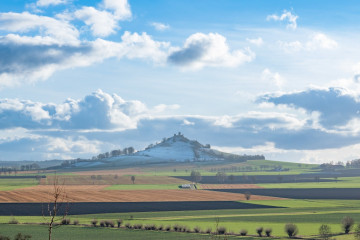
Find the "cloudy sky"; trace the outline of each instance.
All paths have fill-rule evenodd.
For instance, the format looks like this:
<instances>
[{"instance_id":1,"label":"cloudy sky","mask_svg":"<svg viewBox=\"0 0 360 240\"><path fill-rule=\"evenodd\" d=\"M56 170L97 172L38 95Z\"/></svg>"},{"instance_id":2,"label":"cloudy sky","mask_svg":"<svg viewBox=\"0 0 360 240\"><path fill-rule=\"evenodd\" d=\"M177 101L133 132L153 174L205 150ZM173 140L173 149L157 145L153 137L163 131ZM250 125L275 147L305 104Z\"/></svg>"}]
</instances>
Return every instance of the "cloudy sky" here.
<instances>
[{"instance_id":1,"label":"cloudy sky","mask_svg":"<svg viewBox=\"0 0 360 240\"><path fill-rule=\"evenodd\" d=\"M211 144L214 148L238 154L264 154L267 159L314 163L351 160L360 157L360 5L359 1L299 0L285 1L253 0L206 0L185 0L181 1L161 0L146 1L136 0L4 0L0 2L0 160L38 160L89 157L109 150L132 146L139 150L181 130L188 138Z\"/></svg>"}]
</instances>

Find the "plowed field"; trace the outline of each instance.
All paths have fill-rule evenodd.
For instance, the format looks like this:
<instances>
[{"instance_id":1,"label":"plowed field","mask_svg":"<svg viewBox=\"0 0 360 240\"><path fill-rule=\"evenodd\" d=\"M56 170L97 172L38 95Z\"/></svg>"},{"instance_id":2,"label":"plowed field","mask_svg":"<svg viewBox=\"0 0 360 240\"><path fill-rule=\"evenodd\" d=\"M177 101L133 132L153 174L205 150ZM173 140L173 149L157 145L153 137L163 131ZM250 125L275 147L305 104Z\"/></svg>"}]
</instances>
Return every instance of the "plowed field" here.
<instances>
[{"instance_id":1,"label":"plowed field","mask_svg":"<svg viewBox=\"0 0 360 240\"><path fill-rule=\"evenodd\" d=\"M151 202L174 201L234 201L245 200L244 195L239 193L229 193L201 190L120 190L102 190L102 188L107 186L80 186L65 186L65 190L67 197L65 201L74 202ZM53 186L35 186L30 188L26 188L21 190L5 191L0 192L0 202L49 202L51 198L51 193L53 189ZM270 200L279 199L281 198L262 196L252 195L250 200Z\"/></svg>"}]
</instances>

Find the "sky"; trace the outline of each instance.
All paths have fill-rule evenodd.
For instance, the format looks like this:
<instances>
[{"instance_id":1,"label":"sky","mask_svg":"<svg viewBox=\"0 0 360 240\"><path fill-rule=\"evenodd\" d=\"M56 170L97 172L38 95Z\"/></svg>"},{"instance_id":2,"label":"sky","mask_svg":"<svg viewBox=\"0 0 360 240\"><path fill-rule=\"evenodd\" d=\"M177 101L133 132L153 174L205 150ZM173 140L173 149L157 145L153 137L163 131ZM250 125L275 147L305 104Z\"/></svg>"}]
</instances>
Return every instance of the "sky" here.
<instances>
[{"instance_id":1,"label":"sky","mask_svg":"<svg viewBox=\"0 0 360 240\"><path fill-rule=\"evenodd\" d=\"M146 1L138 0L4 0L0 2L0 160L34 160L88 158L103 152L131 146L138 150L181 131L185 136L223 151L240 154L263 154L267 159L285 161L312 163L347 161L359 158L360 152L360 35L360 5L359 1L261 0L185 0L181 1L161 0Z\"/></svg>"}]
</instances>

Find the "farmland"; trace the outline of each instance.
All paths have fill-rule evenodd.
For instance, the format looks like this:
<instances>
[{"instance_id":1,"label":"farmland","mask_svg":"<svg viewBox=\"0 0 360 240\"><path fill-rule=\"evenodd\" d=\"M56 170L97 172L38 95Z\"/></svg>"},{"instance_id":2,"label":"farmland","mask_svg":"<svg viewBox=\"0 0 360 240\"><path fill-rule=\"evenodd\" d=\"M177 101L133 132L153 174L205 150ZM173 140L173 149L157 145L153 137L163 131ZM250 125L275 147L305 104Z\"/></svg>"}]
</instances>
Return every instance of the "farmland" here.
<instances>
[{"instance_id":1,"label":"farmland","mask_svg":"<svg viewBox=\"0 0 360 240\"><path fill-rule=\"evenodd\" d=\"M179 225L192 229L198 227L204 231L208 228L215 230L217 225L226 227L227 231L237 233L242 229L247 229L249 237L232 236L233 238L254 239L257 227L271 228L274 236L285 238L284 225L289 222L295 223L299 229L299 235L306 238L317 234L321 224L328 224L334 234L342 233L340 222L344 216L349 216L360 222L360 196L358 192L360 180L355 170L347 177L346 172L322 173L317 166L281 163L289 169L285 171L275 172L259 167L267 164L276 166L280 163L260 160L234 164L228 163L222 165L226 178L220 180L214 170L219 168L219 163L186 163L146 165L142 168L105 169L95 170L77 169L73 172L68 169L44 172L45 178L21 178L21 173L17 173L17 178L0 178L0 224L0 234L15 235L17 231L31 234L36 239L46 239L46 226L30 225L46 222L43 216L43 210L52 199L53 183L58 183L67 195L64 201L69 207L69 218L80 222L80 226L62 226L67 231L56 231L60 239L71 239L65 233L73 232L72 236L101 233L109 239L117 239L118 234L134 239L150 238L165 239L169 237L176 239L211 239L210 235L202 234L121 229L95 228L89 226L92 220L110 220L114 222L118 219L123 219L123 224L138 225L174 226ZM190 175L191 171L198 171L202 176L197 185L197 189L180 189L179 185L192 183ZM253 166L253 171L242 172L242 166ZM21 224L15 225L7 225L14 217ZM45 228L41 236L37 232ZM343 235L336 239L347 239Z\"/></svg>"}]
</instances>

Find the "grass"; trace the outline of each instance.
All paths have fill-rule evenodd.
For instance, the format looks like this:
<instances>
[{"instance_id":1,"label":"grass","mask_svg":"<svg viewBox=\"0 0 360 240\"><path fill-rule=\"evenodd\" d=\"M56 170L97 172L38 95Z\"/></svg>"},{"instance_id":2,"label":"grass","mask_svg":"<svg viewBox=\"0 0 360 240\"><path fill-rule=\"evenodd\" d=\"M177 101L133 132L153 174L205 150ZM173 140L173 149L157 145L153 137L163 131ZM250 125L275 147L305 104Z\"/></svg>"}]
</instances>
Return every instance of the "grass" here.
<instances>
[{"instance_id":1,"label":"grass","mask_svg":"<svg viewBox=\"0 0 360 240\"><path fill-rule=\"evenodd\" d=\"M123 185L113 185L105 188L105 190L160 190L175 189L179 189L179 185L181 184L141 184L127 184Z\"/></svg>"},{"instance_id":2,"label":"grass","mask_svg":"<svg viewBox=\"0 0 360 240\"><path fill-rule=\"evenodd\" d=\"M182 233L158 231L132 230L112 228L89 227L75 226L62 226L58 228L53 229L53 239L62 240L83 240L96 239L119 240L123 239L142 240L147 239L147 240L170 239L174 240L197 239L212 239L209 235L205 235L188 233ZM48 239L47 226L41 225L18 225L0 224L0 234L13 237L19 232L23 234L28 234L33 237L30 239L43 240ZM227 239L235 239L235 237L230 237ZM249 237L244 239L253 239Z\"/></svg>"},{"instance_id":3,"label":"grass","mask_svg":"<svg viewBox=\"0 0 360 240\"><path fill-rule=\"evenodd\" d=\"M166 226L178 224L186 226L192 229L197 226L204 230L209 227L215 229L217 219L219 222L219 226L225 226L229 231L233 231L237 233L242 229L247 229L250 235L256 235L256 227L273 228L273 236L285 237L284 227L286 223L292 222L298 226L300 235L309 236L318 234L318 228L323 224L328 224L334 233L341 233L341 219L345 216L349 216L355 219L356 222L360 220L360 200L266 200L260 201L247 201L246 202L282 207L284 208L250 209L212 210L208 211L183 211L161 212L125 213L98 214L69 216L70 220L78 220L82 224L90 224L91 219L106 220L116 220L120 218L124 220L124 224L129 223L134 224L138 223L145 224L153 224ZM15 217L21 223L37 223L46 222L43 217L33 217ZM7 223L13 218L12 216L0 216L1 223ZM2 233L1 228L0 224L0 233Z\"/></svg>"},{"instance_id":4,"label":"grass","mask_svg":"<svg viewBox=\"0 0 360 240\"><path fill-rule=\"evenodd\" d=\"M266 188L358 188L360 185L360 177L342 177L337 179L337 182L316 182L296 183L281 183L261 184L256 184L259 186ZM330 178L329 180L334 180L334 178Z\"/></svg>"},{"instance_id":5,"label":"grass","mask_svg":"<svg viewBox=\"0 0 360 240\"><path fill-rule=\"evenodd\" d=\"M31 179L25 178L21 179L16 179L0 178L0 191L8 191L27 187L34 186L38 185L38 180L30 178Z\"/></svg>"}]
</instances>

